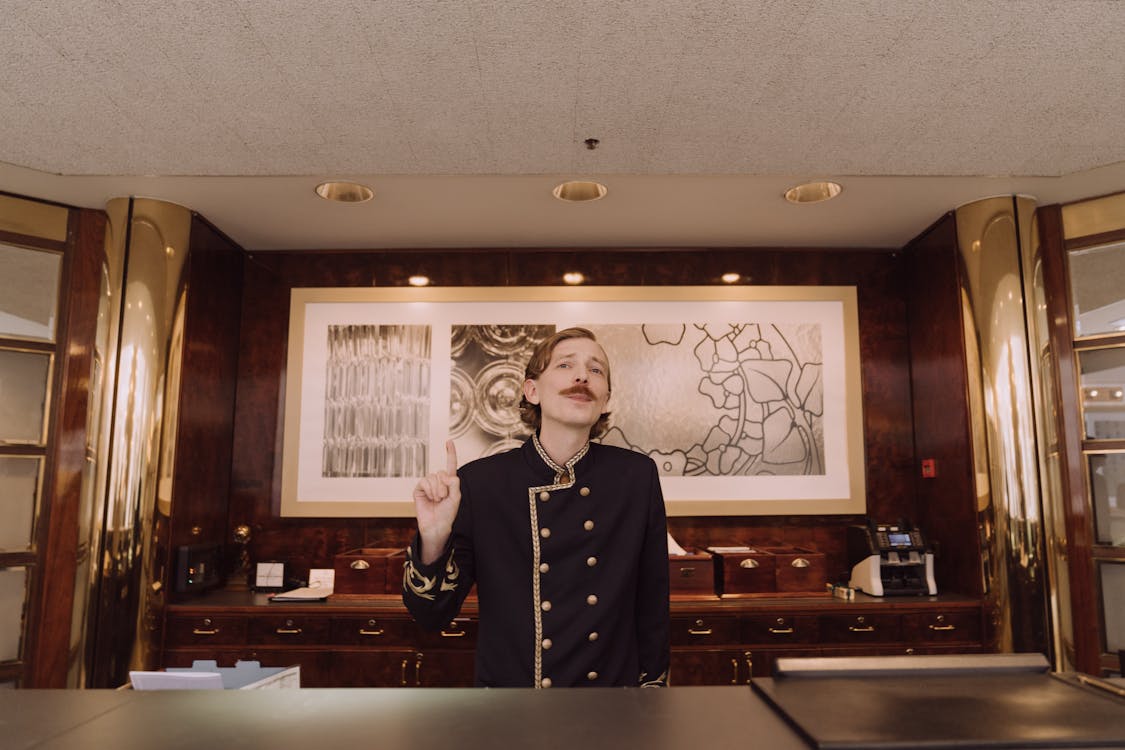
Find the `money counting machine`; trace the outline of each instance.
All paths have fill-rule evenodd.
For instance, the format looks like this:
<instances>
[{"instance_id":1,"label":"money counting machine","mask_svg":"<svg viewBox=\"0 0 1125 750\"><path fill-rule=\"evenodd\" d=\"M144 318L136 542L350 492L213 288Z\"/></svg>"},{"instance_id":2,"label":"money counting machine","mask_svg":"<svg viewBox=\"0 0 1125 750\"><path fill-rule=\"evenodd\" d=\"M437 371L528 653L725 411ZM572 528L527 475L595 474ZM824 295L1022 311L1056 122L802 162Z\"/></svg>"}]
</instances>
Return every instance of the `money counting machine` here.
<instances>
[{"instance_id":1,"label":"money counting machine","mask_svg":"<svg viewBox=\"0 0 1125 750\"><path fill-rule=\"evenodd\" d=\"M882 524L871 522L865 525L850 526L847 530L847 545L849 562L852 566L849 586L873 596L910 595L933 595L937 593L933 572L933 553L922 532L912 524L906 521L895 524Z\"/></svg>"}]
</instances>

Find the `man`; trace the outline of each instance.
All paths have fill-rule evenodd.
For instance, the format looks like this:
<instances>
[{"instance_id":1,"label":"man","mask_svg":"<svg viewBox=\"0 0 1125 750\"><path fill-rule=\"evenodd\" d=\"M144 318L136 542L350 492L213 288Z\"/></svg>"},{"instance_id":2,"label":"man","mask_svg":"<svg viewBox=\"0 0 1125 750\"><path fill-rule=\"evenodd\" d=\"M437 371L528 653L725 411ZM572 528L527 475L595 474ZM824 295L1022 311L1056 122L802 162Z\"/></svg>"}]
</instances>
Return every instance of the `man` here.
<instances>
[{"instance_id":1,"label":"man","mask_svg":"<svg viewBox=\"0 0 1125 750\"><path fill-rule=\"evenodd\" d=\"M454 443L447 442L447 469L423 478L413 491L419 532L410 548L404 576L403 600L421 626L438 629L455 617L475 581L480 604L475 683L482 686L665 686L669 663L669 603L666 518L656 467L651 459L636 452L589 442L606 429L610 382L608 358L589 330L571 327L554 334L537 347L526 367L520 418L536 432L522 447L471 462L458 470Z\"/></svg>"}]
</instances>

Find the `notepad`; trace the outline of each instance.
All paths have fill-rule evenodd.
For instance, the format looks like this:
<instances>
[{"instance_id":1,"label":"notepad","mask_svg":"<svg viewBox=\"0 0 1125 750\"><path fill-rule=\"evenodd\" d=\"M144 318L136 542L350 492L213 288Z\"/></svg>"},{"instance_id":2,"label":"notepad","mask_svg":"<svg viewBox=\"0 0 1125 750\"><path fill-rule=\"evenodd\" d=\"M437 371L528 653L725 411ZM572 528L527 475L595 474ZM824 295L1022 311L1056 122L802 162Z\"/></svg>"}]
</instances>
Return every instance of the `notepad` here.
<instances>
[{"instance_id":1,"label":"notepad","mask_svg":"<svg viewBox=\"0 0 1125 750\"><path fill-rule=\"evenodd\" d=\"M276 602L297 601L310 601L323 600L332 594L332 589L327 587L304 587L274 594L270 597L270 601Z\"/></svg>"}]
</instances>

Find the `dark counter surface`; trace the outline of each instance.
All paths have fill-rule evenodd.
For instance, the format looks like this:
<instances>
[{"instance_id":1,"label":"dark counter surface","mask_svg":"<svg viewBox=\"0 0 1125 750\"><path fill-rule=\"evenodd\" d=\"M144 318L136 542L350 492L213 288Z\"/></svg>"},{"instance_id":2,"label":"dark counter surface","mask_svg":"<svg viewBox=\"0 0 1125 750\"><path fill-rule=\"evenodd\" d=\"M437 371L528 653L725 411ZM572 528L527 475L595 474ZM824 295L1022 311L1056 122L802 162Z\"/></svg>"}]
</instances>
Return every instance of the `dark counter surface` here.
<instances>
[{"instance_id":1,"label":"dark counter surface","mask_svg":"<svg viewBox=\"0 0 1125 750\"><path fill-rule=\"evenodd\" d=\"M84 750L101 747L117 750L164 750L262 748L269 750L318 750L322 748L407 748L411 750L557 748L561 750L727 748L794 750L808 747L748 686L657 689L588 688L564 690L498 689L330 689L214 691L10 691L0 698L0 746L7 749Z\"/></svg>"}]
</instances>

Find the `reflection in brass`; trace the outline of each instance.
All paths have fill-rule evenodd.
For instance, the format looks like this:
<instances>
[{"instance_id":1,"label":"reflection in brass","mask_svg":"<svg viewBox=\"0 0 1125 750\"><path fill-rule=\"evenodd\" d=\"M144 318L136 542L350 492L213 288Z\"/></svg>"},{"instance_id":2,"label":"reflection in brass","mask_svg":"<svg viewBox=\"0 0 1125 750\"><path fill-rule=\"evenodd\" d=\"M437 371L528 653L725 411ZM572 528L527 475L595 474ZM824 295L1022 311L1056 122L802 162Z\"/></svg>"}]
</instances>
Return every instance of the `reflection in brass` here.
<instances>
[{"instance_id":1,"label":"reflection in brass","mask_svg":"<svg viewBox=\"0 0 1125 750\"><path fill-rule=\"evenodd\" d=\"M66 242L69 211L66 207L10 196L0 195L0 230L45 239Z\"/></svg>"},{"instance_id":2,"label":"reflection in brass","mask_svg":"<svg viewBox=\"0 0 1125 750\"><path fill-rule=\"evenodd\" d=\"M1119 230L1125 228L1125 193L1116 194L1069 204L1062 207L1063 237L1068 240Z\"/></svg>"},{"instance_id":3,"label":"reflection in brass","mask_svg":"<svg viewBox=\"0 0 1125 750\"><path fill-rule=\"evenodd\" d=\"M1048 645L1038 641L1046 616L1047 581L1044 554L1044 529L1040 511L1038 460L1032 393L1032 367L1025 321L1025 297L1020 261L1021 238L1027 238L1034 205L1030 199L1010 196L984 199L957 208L956 221L963 274L962 289L964 336L969 367L971 444L976 481L977 505L985 548L981 563L986 591L1003 613L998 635L1001 651L1043 651Z\"/></svg>"},{"instance_id":4,"label":"reflection in brass","mask_svg":"<svg viewBox=\"0 0 1125 750\"><path fill-rule=\"evenodd\" d=\"M87 524L92 561L87 577L90 589L80 652L86 656L74 681L82 686L103 687L124 684L129 668L151 669L153 658L148 639L136 637L142 625L163 603L163 591L153 591L150 583L163 575L154 544L161 457L172 460L160 438L174 439L175 430L162 430L168 406L179 402L178 375L169 371L175 318L184 285L183 275L188 254L191 212L182 207L156 200L120 198L107 203L104 288L96 338L104 360L101 392L91 394L99 418L89 427L97 436L93 449L98 458L95 475L83 481L93 481ZM122 596L134 587L148 595L141 602Z\"/></svg>"}]
</instances>

